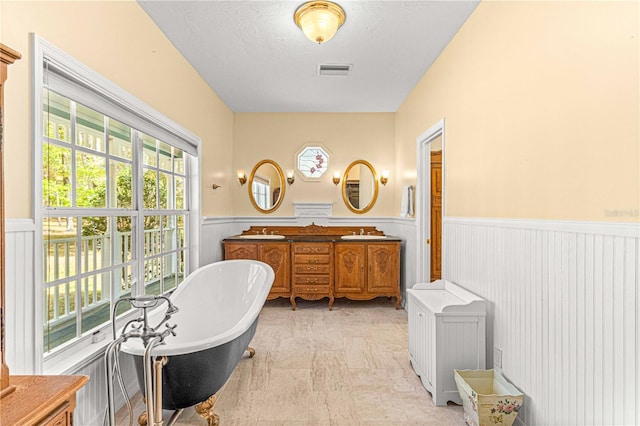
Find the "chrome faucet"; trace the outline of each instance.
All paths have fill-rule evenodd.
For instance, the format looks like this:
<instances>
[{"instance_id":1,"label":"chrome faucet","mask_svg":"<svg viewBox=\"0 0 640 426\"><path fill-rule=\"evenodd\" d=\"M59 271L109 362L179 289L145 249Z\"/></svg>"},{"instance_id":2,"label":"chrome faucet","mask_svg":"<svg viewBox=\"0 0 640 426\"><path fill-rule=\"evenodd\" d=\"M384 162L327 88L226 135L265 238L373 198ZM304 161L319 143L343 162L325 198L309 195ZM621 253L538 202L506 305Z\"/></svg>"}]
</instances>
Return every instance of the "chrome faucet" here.
<instances>
[{"instance_id":1,"label":"chrome faucet","mask_svg":"<svg viewBox=\"0 0 640 426\"><path fill-rule=\"evenodd\" d=\"M360 230L360 235L364 235L364 230L362 227Z\"/></svg>"},{"instance_id":2,"label":"chrome faucet","mask_svg":"<svg viewBox=\"0 0 640 426\"><path fill-rule=\"evenodd\" d=\"M265 235L266 235L266 232L267 228L265 227L266 228L262 228L262 234Z\"/></svg>"}]
</instances>

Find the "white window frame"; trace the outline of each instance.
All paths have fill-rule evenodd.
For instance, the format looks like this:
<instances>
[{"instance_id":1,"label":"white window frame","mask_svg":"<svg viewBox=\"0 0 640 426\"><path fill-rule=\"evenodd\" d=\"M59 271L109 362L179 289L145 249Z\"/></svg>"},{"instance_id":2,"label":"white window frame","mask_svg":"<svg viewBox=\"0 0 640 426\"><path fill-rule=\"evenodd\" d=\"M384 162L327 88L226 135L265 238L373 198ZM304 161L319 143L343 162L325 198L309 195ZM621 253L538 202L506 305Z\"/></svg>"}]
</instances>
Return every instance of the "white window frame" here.
<instances>
[{"instance_id":1,"label":"white window frame","mask_svg":"<svg viewBox=\"0 0 640 426\"><path fill-rule=\"evenodd\" d=\"M270 186L270 180L265 176L260 175L256 173L252 184L253 186L252 191L254 200L255 200L259 207L266 210L272 207L271 193Z\"/></svg>"},{"instance_id":2,"label":"white window frame","mask_svg":"<svg viewBox=\"0 0 640 426\"><path fill-rule=\"evenodd\" d=\"M45 59L64 69L65 74L72 76L89 90L141 120L149 126L140 130L146 133L150 127L158 128L188 145L194 154L188 157L186 166L188 184L185 190L185 199L189 199L188 221L189 225L187 229L189 245L185 276L199 267L200 203L201 139L126 91L37 35L32 33L30 37L31 44L32 98L32 166L34 179L32 183L32 212L36 226L34 241L34 298L35 314L34 346L35 350L35 374L58 374L70 371L102 355L106 346L111 339L111 322L106 323L99 331L106 334L107 339L92 343L92 335L83 336L78 340L44 357L43 328L44 309L43 284L43 251L39 248L43 246L42 220L43 219L42 192L42 164L43 106L44 71L43 66ZM142 271L144 260L139 243L138 247L137 268ZM115 327L121 327L126 319L139 313L133 311L119 319ZM140 236L145 230L137 229ZM99 208L94 213L100 215ZM140 205L140 211L144 211ZM161 139L162 135L156 136Z\"/></svg>"}]
</instances>

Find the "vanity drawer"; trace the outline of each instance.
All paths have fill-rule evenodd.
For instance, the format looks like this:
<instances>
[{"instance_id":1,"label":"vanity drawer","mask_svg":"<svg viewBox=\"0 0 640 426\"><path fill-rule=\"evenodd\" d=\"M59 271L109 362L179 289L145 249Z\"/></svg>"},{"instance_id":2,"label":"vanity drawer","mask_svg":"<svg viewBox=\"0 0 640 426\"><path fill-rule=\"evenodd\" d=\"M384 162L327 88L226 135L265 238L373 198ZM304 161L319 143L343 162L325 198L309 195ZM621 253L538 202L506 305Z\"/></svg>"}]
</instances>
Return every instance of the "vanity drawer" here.
<instances>
[{"instance_id":1,"label":"vanity drawer","mask_svg":"<svg viewBox=\"0 0 640 426\"><path fill-rule=\"evenodd\" d=\"M318 275L294 274L294 280L293 285L296 286L303 285L324 286L328 286L331 281L329 275Z\"/></svg>"},{"instance_id":2,"label":"vanity drawer","mask_svg":"<svg viewBox=\"0 0 640 426\"><path fill-rule=\"evenodd\" d=\"M296 264L294 267L294 274L329 274L331 270L330 264Z\"/></svg>"},{"instance_id":3,"label":"vanity drawer","mask_svg":"<svg viewBox=\"0 0 640 426\"><path fill-rule=\"evenodd\" d=\"M328 256L331 252L331 243L294 243L294 255L301 254L324 254Z\"/></svg>"},{"instance_id":4,"label":"vanity drawer","mask_svg":"<svg viewBox=\"0 0 640 426\"><path fill-rule=\"evenodd\" d=\"M317 285L308 285L300 286L298 285L294 287L294 293L299 294L317 294L326 295L330 294L329 286Z\"/></svg>"},{"instance_id":5,"label":"vanity drawer","mask_svg":"<svg viewBox=\"0 0 640 426\"><path fill-rule=\"evenodd\" d=\"M294 254L294 258L293 261L294 265L308 265L306 264L329 265L330 263L330 255L320 255L298 254Z\"/></svg>"}]
</instances>

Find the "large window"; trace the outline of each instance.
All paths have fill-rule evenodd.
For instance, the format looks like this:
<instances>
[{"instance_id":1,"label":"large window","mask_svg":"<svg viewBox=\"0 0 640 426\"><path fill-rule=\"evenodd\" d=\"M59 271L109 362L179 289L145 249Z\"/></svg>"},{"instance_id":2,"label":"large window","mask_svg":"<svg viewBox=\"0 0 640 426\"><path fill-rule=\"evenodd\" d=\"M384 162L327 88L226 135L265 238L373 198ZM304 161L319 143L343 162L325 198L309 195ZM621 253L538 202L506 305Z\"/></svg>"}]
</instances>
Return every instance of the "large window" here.
<instances>
[{"instance_id":1,"label":"large window","mask_svg":"<svg viewBox=\"0 0 640 426\"><path fill-rule=\"evenodd\" d=\"M141 109L139 101L128 98L119 102L120 90L90 73L83 76L68 70L74 66L82 70L74 60L63 58L55 49L50 60L44 51L42 64L43 84L35 87L42 95L35 98L41 105L39 119L36 159L41 162L34 175L38 183L36 204L41 225L41 280L43 298L42 329L43 354L50 357L91 343L91 336L97 332L108 332L113 306L120 298L145 294L166 294L179 285L187 273L195 267L191 226L194 221L193 169L197 167L197 148L172 132L175 125L167 119L167 124ZM132 312L129 303L120 303L117 314L120 319Z\"/></svg>"}]
</instances>

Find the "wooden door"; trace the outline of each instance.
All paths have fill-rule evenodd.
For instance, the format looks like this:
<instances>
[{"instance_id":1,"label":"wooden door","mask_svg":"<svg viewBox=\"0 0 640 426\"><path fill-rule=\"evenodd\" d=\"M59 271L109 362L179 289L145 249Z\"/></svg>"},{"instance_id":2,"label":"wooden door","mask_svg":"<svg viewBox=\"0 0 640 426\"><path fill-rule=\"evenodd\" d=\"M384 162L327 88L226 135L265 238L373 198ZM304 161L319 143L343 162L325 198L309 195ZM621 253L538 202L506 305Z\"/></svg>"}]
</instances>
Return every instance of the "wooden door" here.
<instances>
[{"instance_id":1,"label":"wooden door","mask_svg":"<svg viewBox=\"0 0 640 426\"><path fill-rule=\"evenodd\" d=\"M431 281L437 280L441 278L441 266L442 222L442 151L431 152L431 251Z\"/></svg>"},{"instance_id":2,"label":"wooden door","mask_svg":"<svg viewBox=\"0 0 640 426\"><path fill-rule=\"evenodd\" d=\"M339 294L348 293L362 293L365 289L365 259L366 253L364 244L356 244L340 243L335 245L336 266L335 277L335 293Z\"/></svg>"}]
</instances>

